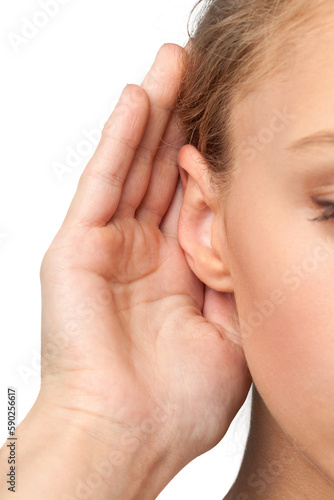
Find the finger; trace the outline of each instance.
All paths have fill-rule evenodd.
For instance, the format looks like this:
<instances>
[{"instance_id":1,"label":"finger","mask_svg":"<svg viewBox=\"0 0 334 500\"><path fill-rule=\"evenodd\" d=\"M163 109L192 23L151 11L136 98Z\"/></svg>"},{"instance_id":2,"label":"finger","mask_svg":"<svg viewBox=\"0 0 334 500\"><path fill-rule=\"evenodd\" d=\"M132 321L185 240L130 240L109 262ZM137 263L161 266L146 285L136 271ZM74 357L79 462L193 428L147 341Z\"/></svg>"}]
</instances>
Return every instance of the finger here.
<instances>
[{"instance_id":1,"label":"finger","mask_svg":"<svg viewBox=\"0 0 334 500\"><path fill-rule=\"evenodd\" d=\"M159 226L169 207L172 201L179 175L179 171L177 163L178 152L184 143L184 137L177 125L175 113L173 114L155 158L150 183L144 198L136 212L136 220L144 220L150 224ZM174 217L174 210L172 215L168 216L168 227L167 231L176 235L177 227L177 218Z\"/></svg>"},{"instance_id":2,"label":"finger","mask_svg":"<svg viewBox=\"0 0 334 500\"><path fill-rule=\"evenodd\" d=\"M160 230L165 237L170 237L177 238L178 224L179 216L183 200L183 192L182 185L180 177L178 177L177 183L172 202L169 207L167 212L160 225Z\"/></svg>"},{"instance_id":3,"label":"finger","mask_svg":"<svg viewBox=\"0 0 334 500\"><path fill-rule=\"evenodd\" d=\"M181 62L184 52L183 48L175 44L165 44L160 49L150 71L143 81L142 86L148 94L150 101L150 114L146 129L134 157L132 165L125 183L121 199L114 217L133 217L146 192L151 180L152 168L155 156L160 144L171 115L171 109L174 107L183 70ZM152 175L156 175L154 171Z\"/></svg>"},{"instance_id":4,"label":"finger","mask_svg":"<svg viewBox=\"0 0 334 500\"><path fill-rule=\"evenodd\" d=\"M121 197L124 182L136 151L145 129L149 114L149 99L144 89L137 85L128 85L124 89L115 109L105 125L100 142L94 155L86 167L79 180L77 190L67 213L64 223L72 225L93 226L103 226L108 222L115 212Z\"/></svg>"},{"instance_id":5,"label":"finger","mask_svg":"<svg viewBox=\"0 0 334 500\"><path fill-rule=\"evenodd\" d=\"M211 323L215 325L222 335L238 345L242 346L241 336L239 331L237 318L238 318L235 300L233 293L220 292L212 289L205 285L205 300L203 308L203 316Z\"/></svg>"}]
</instances>

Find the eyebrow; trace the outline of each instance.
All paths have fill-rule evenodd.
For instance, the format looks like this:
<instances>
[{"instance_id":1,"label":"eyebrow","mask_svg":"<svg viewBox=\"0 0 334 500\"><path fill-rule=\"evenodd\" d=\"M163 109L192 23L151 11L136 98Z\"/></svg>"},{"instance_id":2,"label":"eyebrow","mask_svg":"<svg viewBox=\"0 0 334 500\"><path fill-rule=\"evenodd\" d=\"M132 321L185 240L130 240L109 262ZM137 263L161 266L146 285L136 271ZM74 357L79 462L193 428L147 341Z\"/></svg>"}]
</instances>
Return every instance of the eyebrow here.
<instances>
[{"instance_id":1,"label":"eyebrow","mask_svg":"<svg viewBox=\"0 0 334 500\"><path fill-rule=\"evenodd\" d=\"M312 147L327 147L329 146L334 147L334 130L323 130L310 135L299 139L291 143L287 148L288 151L294 152L303 151L308 149Z\"/></svg>"}]
</instances>

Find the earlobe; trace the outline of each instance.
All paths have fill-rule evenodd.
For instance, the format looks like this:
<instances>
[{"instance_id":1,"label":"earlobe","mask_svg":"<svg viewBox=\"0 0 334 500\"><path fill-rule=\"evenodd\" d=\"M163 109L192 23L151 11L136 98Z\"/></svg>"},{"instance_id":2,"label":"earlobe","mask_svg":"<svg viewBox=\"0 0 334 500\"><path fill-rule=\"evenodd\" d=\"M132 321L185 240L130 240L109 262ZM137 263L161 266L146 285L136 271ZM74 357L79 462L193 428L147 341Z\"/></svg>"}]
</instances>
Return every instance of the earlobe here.
<instances>
[{"instance_id":1,"label":"earlobe","mask_svg":"<svg viewBox=\"0 0 334 500\"><path fill-rule=\"evenodd\" d=\"M222 227L223 219L219 211L219 205L209 182L208 168L200 152L192 146L187 145L180 150L178 158L179 166L185 171L181 173L181 178L184 189L184 196L180 213L178 228L178 237L180 245L184 251L188 263L193 272L201 281L214 290L225 292L233 292L233 285L229 270L227 247L224 240L226 236L224 227Z\"/></svg>"}]
</instances>

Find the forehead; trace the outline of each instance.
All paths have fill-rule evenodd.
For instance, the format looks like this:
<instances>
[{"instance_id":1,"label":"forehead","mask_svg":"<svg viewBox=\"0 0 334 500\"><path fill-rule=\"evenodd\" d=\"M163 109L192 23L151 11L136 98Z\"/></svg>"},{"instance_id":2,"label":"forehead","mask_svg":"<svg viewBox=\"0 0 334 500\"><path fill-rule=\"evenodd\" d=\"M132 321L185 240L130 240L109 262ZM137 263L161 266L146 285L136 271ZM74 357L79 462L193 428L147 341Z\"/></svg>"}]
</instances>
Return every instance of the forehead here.
<instances>
[{"instance_id":1,"label":"forehead","mask_svg":"<svg viewBox=\"0 0 334 500\"><path fill-rule=\"evenodd\" d=\"M284 69L279 72L269 72L269 76L264 80L259 82L254 90L235 106L234 113L235 132L238 143L241 138L249 138L256 137L267 128L280 129L280 133L276 134L272 141L278 144L288 140L293 141L322 129L334 129L334 2L328 2L325 9L319 9L310 22L306 22L296 35L292 34L293 41L286 44L286 51L282 51L280 57L284 58ZM285 126L280 128L279 122Z\"/></svg>"}]
</instances>

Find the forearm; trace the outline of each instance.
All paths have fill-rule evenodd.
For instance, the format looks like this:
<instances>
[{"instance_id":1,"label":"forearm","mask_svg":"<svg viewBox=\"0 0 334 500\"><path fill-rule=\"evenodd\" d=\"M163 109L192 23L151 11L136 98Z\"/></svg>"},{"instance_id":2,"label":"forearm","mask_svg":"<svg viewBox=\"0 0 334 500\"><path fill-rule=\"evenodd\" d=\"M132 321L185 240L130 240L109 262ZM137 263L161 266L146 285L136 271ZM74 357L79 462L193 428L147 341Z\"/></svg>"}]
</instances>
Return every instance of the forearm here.
<instances>
[{"instance_id":1,"label":"forearm","mask_svg":"<svg viewBox=\"0 0 334 500\"><path fill-rule=\"evenodd\" d=\"M153 500L168 482L171 478L161 457L157 456L151 445L131 437L129 433L123 435L119 432L115 432L113 437L108 437L108 442L101 443L99 434L92 426L92 432L85 431L81 425L74 422L69 426L55 426L52 421L48 423L42 414L38 415L38 410L33 408L26 418L17 428L15 433L16 443L15 500L78 500L82 498L98 500L138 500ZM8 490L11 484L6 482L10 471L7 441L0 450L0 467L2 479L0 487L0 496L2 500L13 499L12 491Z\"/></svg>"}]
</instances>

